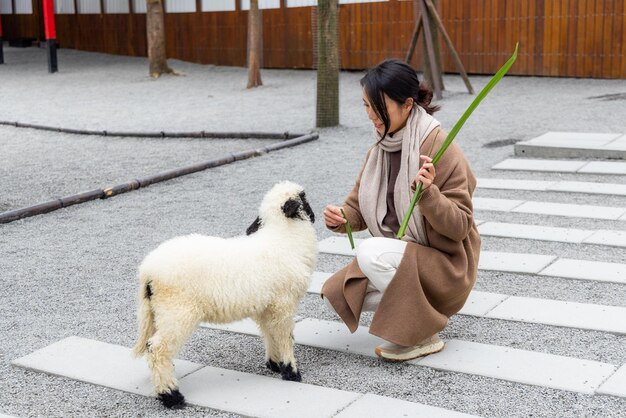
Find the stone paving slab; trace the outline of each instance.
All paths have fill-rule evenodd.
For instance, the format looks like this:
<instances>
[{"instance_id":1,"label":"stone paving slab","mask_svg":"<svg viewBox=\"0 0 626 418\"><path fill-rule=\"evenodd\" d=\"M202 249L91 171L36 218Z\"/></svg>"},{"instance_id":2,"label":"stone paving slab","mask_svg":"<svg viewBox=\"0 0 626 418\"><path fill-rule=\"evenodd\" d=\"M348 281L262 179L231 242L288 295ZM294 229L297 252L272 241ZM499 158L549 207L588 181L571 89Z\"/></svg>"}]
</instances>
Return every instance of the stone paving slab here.
<instances>
[{"instance_id":1,"label":"stone paving slab","mask_svg":"<svg viewBox=\"0 0 626 418\"><path fill-rule=\"evenodd\" d=\"M537 274L543 276L547 276L586 280L593 280L606 282L621 283L626 284L626 264L601 262L563 258L558 260L548 267Z\"/></svg>"},{"instance_id":2,"label":"stone paving slab","mask_svg":"<svg viewBox=\"0 0 626 418\"><path fill-rule=\"evenodd\" d=\"M520 383L589 394L593 394L603 381L614 373L615 366L605 363L543 353L459 340L451 340L446 343L446 347L440 352L415 361L417 365L443 370L473 374Z\"/></svg>"},{"instance_id":3,"label":"stone paving slab","mask_svg":"<svg viewBox=\"0 0 626 418\"><path fill-rule=\"evenodd\" d=\"M550 191L569 192L591 194L601 194L621 196L626 196L626 184L589 182L565 181L520 180L514 179L477 178L477 188L488 189L511 190L540 191Z\"/></svg>"},{"instance_id":4,"label":"stone paving slab","mask_svg":"<svg viewBox=\"0 0 626 418\"><path fill-rule=\"evenodd\" d=\"M540 271L557 258L553 256L535 254L513 253L482 251L478 268L484 270L489 270L506 271L524 273L536 273ZM345 237L329 237L319 242L318 248L320 252L342 255L354 255L355 253L350 247L349 240ZM355 246L358 247L362 241L355 238Z\"/></svg>"},{"instance_id":5,"label":"stone paving slab","mask_svg":"<svg viewBox=\"0 0 626 418\"><path fill-rule=\"evenodd\" d=\"M617 372L604 382L596 392L598 394L611 395L619 397L626 397L626 365L621 366Z\"/></svg>"},{"instance_id":6,"label":"stone paving slab","mask_svg":"<svg viewBox=\"0 0 626 418\"><path fill-rule=\"evenodd\" d=\"M135 359L131 357L131 352L128 348L120 346L74 336L71 336L13 361L12 364L27 369L70 378L76 380L146 396L153 394L149 368L145 358ZM188 374L201 369L202 365L183 360L174 360L176 375L179 379Z\"/></svg>"},{"instance_id":7,"label":"stone paving slab","mask_svg":"<svg viewBox=\"0 0 626 418\"><path fill-rule=\"evenodd\" d=\"M548 159L513 158L512 158L508 158L492 167L493 170L539 171L550 172L569 172L574 173L581 169L588 162L584 161L552 160Z\"/></svg>"},{"instance_id":8,"label":"stone paving slab","mask_svg":"<svg viewBox=\"0 0 626 418\"><path fill-rule=\"evenodd\" d=\"M486 198L481 198L475 197L473 200L473 206L474 210L527 213L569 217L576 218L580 217L585 218L598 219L623 220L626 216L626 208L603 206L558 203L534 201L523 201L506 199Z\"/></svg>"},{"instance_id":9,"label":"stone paving slab","mask_svg":"<svg viewBox=\"0 0 626 418\"><path fill-rule=\"evenodd\" d=\"M582 173L595 174L626 174L626 162L588 161L583 161L557 160L551 159L509 158L493 166L493 170L537 171L548 172Z\"/></svg>"},{"instance_id":10,"label":"stone paving slab","mask_svg":"<svg viewBox=\"0 0 626 418\"><path fill-rule=\"evenodd\" d=\"M537 352L457 340L450 340L442 352L412 361L410 363L444 370L479 375L515 382L591 394L598 388L601 383L615 371L615 366L609 364ZM352 335L343 323L308 318L298 323L294 334L296 343L345 352L349 352L374 357L374 349L380 339L370 334L368 327L362 326Z\"/></svg>"},{"instance_id":11,"label":"stone paving slab","mask_svg":"<svg viewBox=\"0 0 626 418\"><path fill-rule=\"evenodd\" d=\"M575 217L597 219L603 219L616 220L626 212L626 208L611 207L588 205L571 204L529 201L511 210L514 212L537 214L570 217Z\"/></svg>"},{"instance_id":12,"label":"stone paving slab","mask_svg":"<svg viewBox=\"0 0 626 418\"><path fill-rule=\"evenodd\" d=\"M492 318L567 327L601 331L622 334L626 334L626 308L620 307L553 300L524 297L511 296L499 304L484 316Z\"/></svg>"},{"instance_id":13,"label":"stone paving slab","mask_svg":"<svg viewBox=\"0 0 626 418\"><path fill-rule=\"evenodd\" d=\"M368 393L362 397L335 416L335 418L403 418L407 417L424 418L429 418L436 417L441 418L472 417L473 415L466 414L435 407L377 395Z\"/></svg>"},{"instance_id":14,"label":"stone paving slab","mask_svg":"<svg viewBox=\"0 0 626 418\"><path fill-rule=\"evenodd\" d=\"M301 417L305 418L332 417L340 410L359 398L361 394L302 383L283 381L277 373L275 377L268 377L207 366L179 381L181 391L188 402L192 404L237 413L247 416L277 418Z\"/></svg>"},{"instance_id":15,"label":"stone paving slab","mask_svg":"<svg viewBox=\"0 0 626 418\"><path fill-rule=\"evenodd\" d=\"M580 169L579 168L578 173L599 174L626 174L626 162L616 162L598 161L590 162Z\"/></svg>"},{"instance_id":16,"label":"stone paving slab","mask_svg":"<svg viewBox=\"0 0 626 418\"><path fill-rule=\"evenodd\" d=\"M473 197L472 201L474 210L484 210L491 211L508 212L512 210L518 206L522 205L526 201L519 200L507 199L491 198L487 198Z\"/></svg>"},{"instance_id":17,"label":"stone paving slab","mask_svg":"<svg viewBox=\"0 0 626 418\"><path fill-rule=\"evenodd\" d=\"M593 394L600 384L616 370L615 366L605 363L505 347L458 340L446 341L446 347L442 352L411 361L412 364L431 367L438 369L490 377L515 382L589 394ZM307 318L295 324L294 339L297 344L372 357L376 357L374 350L383 340L369 333L369 327L361 326L352 335L343 323Z\"/></svg>"},{"instance_id":18,"label":"stone paving slab","mask_svg":"<svg viewBox=\"0 0 626 418\"><path fill-rule=\"evenodd\" d=\"M189 404L256 417L308 417L313 418L334 416L349 405L356 405L343 416L351 417L351 411L358 411L374 399L380 404L384 404L393 413L406 416L415 412L434 413L444 417L471 416L444 409L376 395L367 395L302 383L283 381L279 376L269 377L196 364L182 360L174 360L181 390ZM149 370L145 359L132 360L130 348L77 337L69 337L14 361L13 365L115 389L147 396L153 396ZM0 414L1 418L10 416Z\"/></svg>"},{"instance_id":19,"label":"stone paving slab","mask_svg":"<svg viewBox=\"0 0 626 418\"><path fill-rule=\"evenodd\" d=\"M479 262L479 269L484 270L513 272L520 273L537 273L542 270L556 259L556 256L535 254L496 252L481 251Z\"/></svg>"},{"instance_id":20,"label":"stone paving slab","mask_svg":"<svg viewBox=\"0 0 626 418\"><path fill-rule=\"evenodd\" d=\"M599 230L595 232L590 236L582 241L585 243L611 246L622 247L626 247L626 231Z\"/></svg>"},{"instance_id":21,"label":"stone paving slab","mask_svg":"<svg viewBox=\"0 0 626 418\"><path fill-rule=\"evenodd\" d=\"M572 132L548 132L538 137L525 141L517 142L514 146L516 156L523 156L547 158L571 158L575 157L600 158L626 158L626 153L622 153L626 148L622 148L619 143L615 144L615 141L623 134L590 133Z\"/></svg>"},{"instance_id":22,"label":"stone paving slab","mask_svg":"<svg viewBox=\"0 0 626 418\"><path fill-rule=\"evenodd\" d=\"M589 194L604 194L611 195L626 196L626 184L608 183L586 182L564 181L560 181L548 187L548 191L575 192Z\"/></svg>"},{"instance_id":23,"label":"stone paving slab","mask_svg":"<svg viewBox=\"0 0 626 418\"><path fill-rule=\"evenodd\" d=\"M477 178L477 188L488 189L524 190L533 191L547 191L550 186L559 182L555 182L536 180L528 180L506 179L482 178Z\"/></svg>"},{"instance_id":24,"label":"stone paving slab","mask_svg":"<svg viewBox=\"0 0 626 418\"><path fill-rule=\"evenodd\" d=\"M552 227L536 225L518 224L488 221L480 225L478 229L481 236L491 236L517 238L575 243L581 243L587 238L594 234L594 231L588 230L568 228Z\"/></svg>"},{"instance_id":25,"label":"stone paving slab","mask_svg":"<svg viewBox=\"0 0 626 418\"><path fill-rule=\"evenodd\" d=\"M457 314L517 321L591 330L604 331L621 334L626 334L626 308L604 305L577 303L557 300L512 296L496 293L473 290L470 294L465 304ZM325 280L330 277L331 273L314 272L314 282L307 292L318 294ZM252 332L246 329L245 325L230 326L230 331L250 334L254 334L254 328L250 328ZM225 328L214 326L210 328L224 329Z\"/></svg>"}]
</instances>

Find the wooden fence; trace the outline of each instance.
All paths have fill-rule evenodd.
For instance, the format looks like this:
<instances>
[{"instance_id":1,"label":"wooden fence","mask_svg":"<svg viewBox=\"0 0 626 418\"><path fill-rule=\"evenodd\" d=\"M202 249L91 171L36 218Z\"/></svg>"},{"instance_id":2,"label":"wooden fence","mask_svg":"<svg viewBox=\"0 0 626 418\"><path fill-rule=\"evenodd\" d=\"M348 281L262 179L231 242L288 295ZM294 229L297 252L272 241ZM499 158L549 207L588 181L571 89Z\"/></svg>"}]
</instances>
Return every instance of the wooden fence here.
<instances>
[{"instance_id":1,"label":"wooden fence","mask_svg":"<svg viewBox=\"0 0 626 418\"><path fill-rule=\"evenodd\" d=\"M520 55L510 74L527 75L609 78L626 78L626 0L439 0L440 15L469 74L493 74L512 52L516 41L520 41ZM342 69L365 69L388 57L404 58L414 26L412 1L388 0L377 2L342 4L340 8L340 56ZM168 57L193 62L221 65L246 66L247 12L236 2L236 11L219 12L167 13L165 19ZM146 56L145 14L126 14L56 15L57 37L61 47L125 55ZM314 68L315 7L286 7L285 0L281 0L280 8L263 10L264 40L264 68ZM21 37L41 38L43 31L39 1L33 0L33 15L1 15L6 39ZM442 43L444 72L457 72L446 46ZM419 52L411 63L420 69L421 63Z\"/></svg>"}]
</instances>

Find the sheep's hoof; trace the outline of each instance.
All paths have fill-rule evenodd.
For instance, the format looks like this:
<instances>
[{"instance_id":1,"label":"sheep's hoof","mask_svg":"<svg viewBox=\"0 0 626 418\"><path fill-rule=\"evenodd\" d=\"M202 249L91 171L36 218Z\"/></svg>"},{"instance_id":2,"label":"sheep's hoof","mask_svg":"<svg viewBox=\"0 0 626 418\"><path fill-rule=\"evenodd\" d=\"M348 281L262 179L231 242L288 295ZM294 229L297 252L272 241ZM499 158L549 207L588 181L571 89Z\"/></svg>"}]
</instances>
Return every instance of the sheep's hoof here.
<instances>
[{"instance_id":1,"label":"sheep's hoof","mask_svg":"<svg viewBox=\"0 0 626 418\"><path fill-rule=\"evenodd\" d=\"M280 373L281 371L279 364L270 359L266 362L266 367L270 370L274 372Z\"/></svg>"},{"instance_id":2,"label":"sheep's hoof","mask_svg":"<svg viewBox=\"0 0 626 418\"><path fill-rule=\"evenodd\" d=\"M176 389L169 392L158 394L158 398L162 403L166 407L170 409L181 409L185 407L185 400L184 396L180 393L178 389Z\"/></svg>"},{"instance_id":3,"label":"sheep's hoof","mask_svg":"<svg viewBox=\"0 0 626 418\"><path fill-rule=\"evenodd\" d=\"M286 365L283 363L279 363L280 371L283 380L301 382L302 380L301 374L300 371L294 371L290 363Z\"/></svg>"}]
</instances>

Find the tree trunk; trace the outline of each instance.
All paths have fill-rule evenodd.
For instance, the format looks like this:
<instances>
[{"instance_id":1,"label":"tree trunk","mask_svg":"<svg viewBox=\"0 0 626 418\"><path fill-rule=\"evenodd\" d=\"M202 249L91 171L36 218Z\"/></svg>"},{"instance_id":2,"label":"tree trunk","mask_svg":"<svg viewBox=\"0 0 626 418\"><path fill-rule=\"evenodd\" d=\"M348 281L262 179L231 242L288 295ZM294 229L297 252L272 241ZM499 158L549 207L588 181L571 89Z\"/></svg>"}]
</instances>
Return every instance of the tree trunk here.
<instances>
[{"instance_id":1,"label":"tree trunk","mask_svg":"<svg viewBox=\"0 0 626 418\"><path fill-rule=\"evenodd\" d=\"M250 8L248 16L248 46L247 50L248 54L248 81L247 88L251 88L261 86L262 84L260 69L262 65L263 44L262 31L262 13L258 6L258 0L250 0Z\"/></svg>"},{"instance_id":2,"label":"tree trunk","mask_svg":"<svg viewBox=\"0 0 626 418\"><path fill-rule=\"evenodd\" d=\"M339 122L339 61L338 38L338 0L319 0L317 10L317 88L316 127L324 127L337 126Z\"/></svg>"},{"instance_id":3,"label":"tree trunk","mask_svg":"<svg viewBox=\"0 0 626 418\"><path fill-rule=\"evenodd\" d=\"M151 77L157 78L164 73L175 73L168 65L166 58L164 19L163 0L146 0L147 10L146 18L147 36L147 41L149 64L149 72Z\"/></svg>"}]
</instances>

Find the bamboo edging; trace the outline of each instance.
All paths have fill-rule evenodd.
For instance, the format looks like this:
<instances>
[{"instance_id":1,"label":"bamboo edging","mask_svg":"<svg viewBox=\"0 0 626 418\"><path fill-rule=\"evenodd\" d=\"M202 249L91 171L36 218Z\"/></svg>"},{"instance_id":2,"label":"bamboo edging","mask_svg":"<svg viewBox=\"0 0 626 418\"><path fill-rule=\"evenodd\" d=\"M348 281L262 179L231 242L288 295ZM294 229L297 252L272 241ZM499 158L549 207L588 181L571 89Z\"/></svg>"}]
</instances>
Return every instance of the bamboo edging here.
<instances>
[{"instance_id":1,"label":"bamboo edging","mask_svg":"<svg viewBox=\"0 0 626 418\"><path fill-rule=\"evenodd\" d=\"M318 139L319 133L311 133L294 138L271 144L265 147L234 153L212 160L177 169L170 170L140 179L133 180L114 186L101 189L97 189L48 201L32 206L13 210L0 213L0 224L12 222L24 218L46 213L77 204L97 199L104 199L164 181L211 168L262 155L277 150L295 146Z\"/></svg>"},{"instance_id":2,"label":"bamboo edging","mask_svg":"<svg viewBox=\"0 0 626 418\"><path fill-rule=\"evenodd\" d=\"M509 59L492 78L480 92L451 130L446 139L432 160L433 165L437 164L466 121L480 103L502 78L506 74L517 58L519 43L517 43L513 54ZM397 234L397 239L402 239L404 235L415 206L421 197L423 184L420 181L410 203L410 205Z\"/></svg>"}]
</instances>

